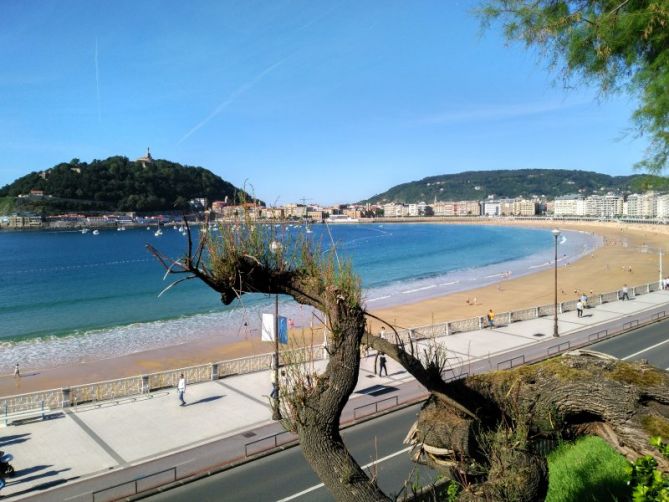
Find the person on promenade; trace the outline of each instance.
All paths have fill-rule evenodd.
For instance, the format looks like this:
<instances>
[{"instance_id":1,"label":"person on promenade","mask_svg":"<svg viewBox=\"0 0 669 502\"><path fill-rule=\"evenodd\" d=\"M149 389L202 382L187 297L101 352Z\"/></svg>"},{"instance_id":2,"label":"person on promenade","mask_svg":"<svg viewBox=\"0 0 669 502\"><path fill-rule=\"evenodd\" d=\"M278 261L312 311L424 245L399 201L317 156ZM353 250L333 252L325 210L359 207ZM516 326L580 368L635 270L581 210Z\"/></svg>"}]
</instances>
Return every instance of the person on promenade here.
<instances>
[{"instance_id":1,"label":"person on promenade","mask_svg":"<svg viewBox=\"0 0 669 502\"><path fill-rule=\"evenodd\" d=\"M385 328L386 327L382 326L379 334L380 338L384 340L386 339L386 335Z\"/></svg>"},{"instance_id":2,"label":"person on promenade","mask_svg":"<svg viewBox=\"0 0 669 502\"><path fill-rule=\"evenodd\" d=\"M177 387L178 393L178 397L181 402L180 406L185 406L186 404L185 399L184 401L184 396L186 388L186 382L183 372L180 376Z\"/></svg>"},{"instance_id":3,"label":"person on promenade","mask_svg":"<svg viewBox=\"0 0 669 502\"><path fill-rule=\"evenodd\" d=\"M383 376L382 375L385 370L385 375L388 376L387 366L386 365L386 357L384 353L380 351L379 356L379 376Z\"/></svg>"},{"instance_id":4,"label":"person on promenade","mask_svg":"<svg viewBox=\"0 0 669 502\"><path fill-rule=\"evenodd\" d=\"M14 377L18 377L17 378L21 376L20 373L19 364L18 361L15 365L14 372Z\"/></svg>"},{"instance_id":5,"label":"person on promenade","mask_svg":"<svg viewBox=\"0 0 669 502\"><path fill-rule=\"evenodd\" d=\"M582 307L583 309L588 307L588 297L585 293L583 291L580 297L580 302L582 303Z\"/></svg>"},{"instance_id":6,"label":"person on promenade","mask_svg":"<svg viewBox=\"0 0 669 502\"><path fill-rule=\"evenodd\" d=\"M622 300L629 300L628 289L627 284L624 284L624 285L621 291L622 292L621 299Z\"/></svg>"},{"instance_id":7,"label":"person on promenade","mask_svg":"<svg viewBox=\"0 0 669 502\"><path fill-rule=\"evenodd\" d=\"M486 316L488 324L488 326L490 329L494 328L494 320L495 314L492 308L490 308Z\"/></svg>"},{"instance_id":8,"label":"person on promenade","mask_svg":"<svg viewBox=\"0 0 669 502\"><path fill-rule=\"evenodd\" d=\"M583 310L584 306L583 302L579 299L580 300L576 303L577 317L581 318L582 316L583 318Z\"/></svg>"},{"instance_id":9,"label":"person on promenade","mask_svg":"<svg viewBox=\"0 0 669 502\"><path fill-rule=\"evenodd\" d=\"M279 389L277 383L276 376L276 372L272 369L270 372L270 376L272 388L270 395L271 400L276 400L278 397Z\"/></svg>"}]
</instances>

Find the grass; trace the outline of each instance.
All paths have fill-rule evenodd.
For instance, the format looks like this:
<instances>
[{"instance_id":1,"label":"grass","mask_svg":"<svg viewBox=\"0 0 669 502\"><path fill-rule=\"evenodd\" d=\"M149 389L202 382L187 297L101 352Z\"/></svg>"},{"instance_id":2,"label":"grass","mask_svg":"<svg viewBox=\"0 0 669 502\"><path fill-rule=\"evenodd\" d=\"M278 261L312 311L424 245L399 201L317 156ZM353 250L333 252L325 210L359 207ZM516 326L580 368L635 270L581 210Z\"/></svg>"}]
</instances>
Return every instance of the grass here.
<instances>
[{"instance_id":1,"label":"grass","mask_svg":"<svg viewBox=\"0 0 669 502\"><path fill-rule=\"evenodd\" d=\"M597 501L622 501L630 499L630 491L626 484L627 478L625 471L627 461L599 437L584 437L573 443L564 443L548 455L549 467L549 488L546 502Z\"/></svg>"}]
</instances>

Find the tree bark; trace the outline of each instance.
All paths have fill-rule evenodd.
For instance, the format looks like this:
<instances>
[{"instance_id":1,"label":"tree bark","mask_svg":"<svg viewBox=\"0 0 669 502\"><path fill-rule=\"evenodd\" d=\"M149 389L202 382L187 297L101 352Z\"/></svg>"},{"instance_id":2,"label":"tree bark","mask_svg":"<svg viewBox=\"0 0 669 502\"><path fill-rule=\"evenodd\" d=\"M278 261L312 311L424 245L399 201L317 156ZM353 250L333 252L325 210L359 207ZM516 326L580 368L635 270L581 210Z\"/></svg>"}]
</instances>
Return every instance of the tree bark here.
<instances>
[{"instance_id":1,"label":"tree bark","mask_svg":"<svg viewBox=\"0 0 669 502\"><path fill-rule=\"evenodd\" d=\"M549 440L564 438L571 439L584 434L597 434L632 462L644 454L653 456L662 470L669 470L669 461L648 443L651 436L666 434L669 429L669 373L642 363L632 363L582 354L569 354L532 365L474 376L448 384L446 392L474 411L478 419L473 419L443 400L432 398L423 406L411 439L417 444L420 459L468 485L469 497L526 500L541 500L545 495L547 480L541 444Z\"/></svg>"}]
</instances>

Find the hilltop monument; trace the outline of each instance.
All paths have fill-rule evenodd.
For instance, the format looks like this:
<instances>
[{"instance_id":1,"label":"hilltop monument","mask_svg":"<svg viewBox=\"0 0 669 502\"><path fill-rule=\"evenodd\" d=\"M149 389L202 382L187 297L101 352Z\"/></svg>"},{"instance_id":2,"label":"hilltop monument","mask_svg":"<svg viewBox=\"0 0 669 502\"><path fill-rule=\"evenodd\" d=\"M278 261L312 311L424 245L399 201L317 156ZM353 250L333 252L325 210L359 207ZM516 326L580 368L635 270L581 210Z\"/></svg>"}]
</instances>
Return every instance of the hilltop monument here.
<instances>
[{"instance_id":1,"label":"hilltop monument","mask_svg":"<svg viewBox=\"0 0 669 502\"><path fill-rule=\"evenodd\" d=\"M136 158L136 162L141 163L142 167L145 168L149 165L153 164L153 159L150 153L150 149L151 148L147 147L147 152L146 156L141 157L137 159Z\"/></svg>"}]
</instances>

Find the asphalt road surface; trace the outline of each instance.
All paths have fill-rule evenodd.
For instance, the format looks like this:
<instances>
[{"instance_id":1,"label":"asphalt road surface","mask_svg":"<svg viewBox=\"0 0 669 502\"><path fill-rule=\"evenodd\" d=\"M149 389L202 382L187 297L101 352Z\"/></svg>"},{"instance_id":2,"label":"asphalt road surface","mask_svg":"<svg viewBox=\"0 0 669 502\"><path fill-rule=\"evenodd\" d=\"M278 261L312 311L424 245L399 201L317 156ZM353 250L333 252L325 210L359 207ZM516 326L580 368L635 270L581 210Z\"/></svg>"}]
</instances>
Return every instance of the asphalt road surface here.
<instances>
[{"instance_id":1,"label":"asphalt road surface","mask_svg":"<svg viewBox=\"0 0 669 502\"><path fill-rule=\"evenodd\" d=\"M662 321L627 333L591 346L589 348L615 356L622 360L635 361L645 359L651 364L661 369L669 370L669 321Z\"/></svg>"},{"instance_id":2,"label":"asphalt road surface","mask_svg":"<svg viewBox=\"0 0 669 502\"><path fill-rule=\"evenodd\" d=\"M334 500L311 469L298 446L171 490L149 498L152 502L165 501L206 501L285 501L289 500L310 501L325 501ZM370 475L376 473L380 487L387 494L398 494L407 478L418 479L421 485L428 483L436 477L433 471L423 467L419 469L410 461L408 449L402 442L415 419L420 405L415 405L341 431L343 438L351 453Z\"/></svg>"}]
</instances>

